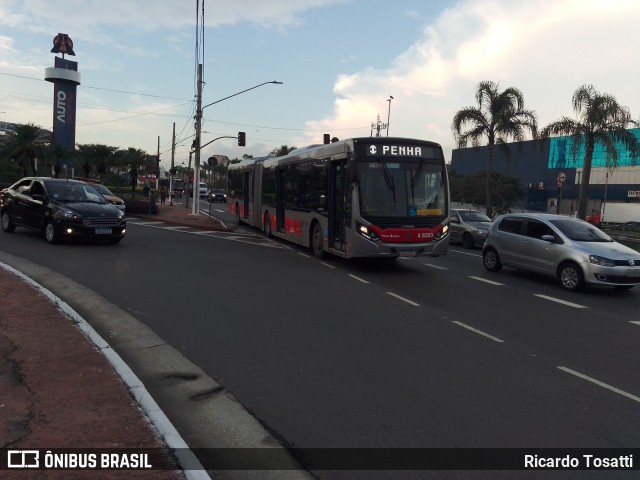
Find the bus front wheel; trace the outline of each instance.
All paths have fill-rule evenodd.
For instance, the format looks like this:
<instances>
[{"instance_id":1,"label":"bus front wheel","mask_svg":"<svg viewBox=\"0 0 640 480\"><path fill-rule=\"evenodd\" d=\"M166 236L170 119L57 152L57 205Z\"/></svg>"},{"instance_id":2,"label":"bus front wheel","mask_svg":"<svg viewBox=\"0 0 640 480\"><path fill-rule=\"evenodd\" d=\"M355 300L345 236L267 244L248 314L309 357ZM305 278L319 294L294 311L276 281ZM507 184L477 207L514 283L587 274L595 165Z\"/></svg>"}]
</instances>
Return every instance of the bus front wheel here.
<instances>
[{"instance_id":1,"label":"bus front wheel","mask_svg":"<svg viewBox=\"0 0 640 480\"><path fill-rule=\"evenodd\" d=\"M323 235L322 228L318 222L316 222L313 228L311 238L311 247L313 255L317 258L324 258L323 239Z\"/></svg>"}]
</instances>

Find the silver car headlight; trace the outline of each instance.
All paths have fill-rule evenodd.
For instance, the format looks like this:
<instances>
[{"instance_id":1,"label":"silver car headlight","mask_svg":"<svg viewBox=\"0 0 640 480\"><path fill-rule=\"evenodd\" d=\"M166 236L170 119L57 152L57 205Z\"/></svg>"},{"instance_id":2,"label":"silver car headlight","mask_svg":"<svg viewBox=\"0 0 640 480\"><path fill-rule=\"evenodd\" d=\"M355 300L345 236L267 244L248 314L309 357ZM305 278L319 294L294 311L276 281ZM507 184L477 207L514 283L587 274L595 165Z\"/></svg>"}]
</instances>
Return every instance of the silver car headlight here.
<instances>
[{"instance_id":1,"label":"silver car headlight","mask_svg":"<svg viewBox=\"0 0 640 480\"><path fill-rule=\"evenodd\" d=\"M64 213L64 217L67 219L79 220L83 217L82 216L75 212L70 210L65 210Z\"/></svg>"},{"instance_id":2,"label":"silver car headlight","mask_svg":"<svg viewBox=\"0 0 640 480\"><path fill-rule=\"evenodd\" d=\"M615 262L612 260L608 258L594 255L590 255L589 258L590 263L597 265L609 267L611 267L615 266Z\"/></svg>"},{"instance_id":3,"label":"silver car headlight","mask_svg":"<svg viewBox=\"0 0 640 480\"><path fill-rule=\"evenodd\" d=\"M117 217L119 221L123 220L125 216L125 212L119 209L118 210Z\"/></svg>"}]
</instances>

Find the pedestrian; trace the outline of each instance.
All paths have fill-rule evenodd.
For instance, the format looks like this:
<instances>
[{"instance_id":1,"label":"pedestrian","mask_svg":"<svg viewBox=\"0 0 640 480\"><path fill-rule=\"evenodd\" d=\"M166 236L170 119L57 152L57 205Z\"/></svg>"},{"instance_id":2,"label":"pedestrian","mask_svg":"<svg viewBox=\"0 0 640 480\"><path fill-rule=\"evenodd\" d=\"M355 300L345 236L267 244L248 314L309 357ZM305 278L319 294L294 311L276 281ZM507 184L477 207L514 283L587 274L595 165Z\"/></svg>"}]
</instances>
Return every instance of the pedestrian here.
<instances>
[{"instance_id":1,"label":"pedestrian","mask_svg":"<svg viewBox=\"0 0 640 480\"><path fill-rule=\"evenodd\" d=\"M143 193L144 197L148 199L150 195L150 188L148 184L145 184L144 188L143 186Z\"/></svg>"},{"instance_id":2,"label":"pedestrian","mask_svg":"<svg viewBox=\"0 0 640 480\"><path fill-rule=\"evenodd\" d=\"M160 203L161 205L165 205L165 202L167 194L166 188L165 186L161 186L160 191Z\"/></svg>"}]
</instances>

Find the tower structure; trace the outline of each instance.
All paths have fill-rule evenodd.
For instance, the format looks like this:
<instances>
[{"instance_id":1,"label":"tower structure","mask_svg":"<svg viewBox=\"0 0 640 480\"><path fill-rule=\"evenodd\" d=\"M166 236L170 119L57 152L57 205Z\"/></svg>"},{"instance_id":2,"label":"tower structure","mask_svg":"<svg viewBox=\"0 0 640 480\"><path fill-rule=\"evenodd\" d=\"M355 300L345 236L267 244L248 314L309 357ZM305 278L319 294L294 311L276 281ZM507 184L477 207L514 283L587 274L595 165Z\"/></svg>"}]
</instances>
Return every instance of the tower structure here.
<instances>
[{"instance_id":1,"label":"tower structure","mask_svg":"<svg viewBox=\"0 0 640 480\"><path fill-rule=\"evenodd\" d=\"M54 46L50 52L55 53L61 53L62 57L55 56L54 68L45 68L45 80L54 83L53 116L53 143L61 146L70 151L75 150L76 109L77 87L80 83L80 75L77 62L64 59L65 54L76 56L73 50L73 43L70 37L66 34L59 33L53 40ZM67 176L74 166L73 159L70 154L66 154L60 161L60 167L68 169Z\"/></svg>"}]
</instances>

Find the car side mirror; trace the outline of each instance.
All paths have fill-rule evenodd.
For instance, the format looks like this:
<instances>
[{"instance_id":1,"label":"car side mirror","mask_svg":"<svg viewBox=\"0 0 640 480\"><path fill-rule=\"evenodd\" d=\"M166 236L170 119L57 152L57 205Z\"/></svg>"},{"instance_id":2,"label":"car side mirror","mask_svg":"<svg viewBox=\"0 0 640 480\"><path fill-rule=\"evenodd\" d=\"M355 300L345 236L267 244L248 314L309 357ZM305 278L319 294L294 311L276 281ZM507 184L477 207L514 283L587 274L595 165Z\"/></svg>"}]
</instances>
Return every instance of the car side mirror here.
<instances>
[{"instance_id":1,"label":"car side mirror","mask_svg":"<svg viewBox=\"0 0 640 480\"><path fill-rule=\"evenodd\" d=\"M555 243L555 238L553 235L545 234L546 235L542 235L541 239L545 241L547 241L551 243Z\"/></svg>"}]
</instances>

